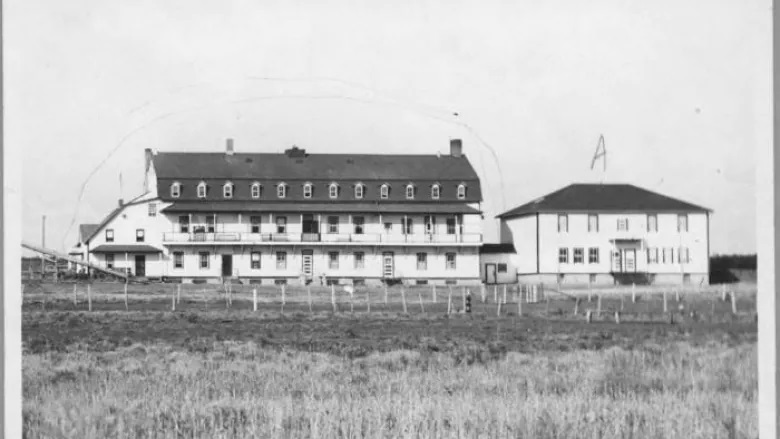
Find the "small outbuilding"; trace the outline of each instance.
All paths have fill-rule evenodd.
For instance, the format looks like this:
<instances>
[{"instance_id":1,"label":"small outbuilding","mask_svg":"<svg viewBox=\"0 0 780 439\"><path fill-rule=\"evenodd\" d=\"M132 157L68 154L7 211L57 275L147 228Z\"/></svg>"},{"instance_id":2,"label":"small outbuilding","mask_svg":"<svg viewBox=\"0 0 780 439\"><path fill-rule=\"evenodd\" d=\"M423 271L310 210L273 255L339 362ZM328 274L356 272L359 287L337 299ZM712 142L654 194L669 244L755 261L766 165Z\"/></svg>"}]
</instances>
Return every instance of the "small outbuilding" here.
<instances>
[{"instance_id":1,"label":"small outbuilding","mask_svg":"<svg viewBox=\"0 0 780 439\"><path fill-rule=\"evenodd\" d=\"M517 269L514 260L516 256L516 251L513 243L485 243L480 248L480 274L482 281L486 284L504 284L517 282Z\"/></svg>"}]
</instances>

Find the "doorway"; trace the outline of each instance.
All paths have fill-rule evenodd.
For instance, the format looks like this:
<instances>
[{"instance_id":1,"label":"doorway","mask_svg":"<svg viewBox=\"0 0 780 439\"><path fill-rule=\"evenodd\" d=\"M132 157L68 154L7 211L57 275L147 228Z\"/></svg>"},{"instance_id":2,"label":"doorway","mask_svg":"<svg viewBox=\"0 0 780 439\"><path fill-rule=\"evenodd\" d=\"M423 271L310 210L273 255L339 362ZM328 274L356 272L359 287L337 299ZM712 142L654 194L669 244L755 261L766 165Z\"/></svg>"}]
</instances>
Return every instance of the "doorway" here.
<instances>
[{"instance_id":1,"label":"doorway","mask_svg":"<svg viewBox=\"0 0 780 439\"><path fill-rule=\"evenodd\" d=\"M302 250L302 270L305 277L309 279L313 277L313 250Z\"/></svg>"},{"instance_id":2,"label":"doorway","mask_svg":"<svg viewBox=\"0 0 780 439\"><path fill-rule=\"evenodd\" d=\"M135 275L139 277L145 277L145 255L135 255Z\"/></svg>"},{"instance_id":3,"label":"doorway","mask_svg":"<svg viewBox=\"0 0 780 439\"><path fill-rule=\"evenodd\" d=\"M223 277L231 277L233 272L232 267L232 254L222 254L222 268L221 273Z\"/></svg>"},{"instance_id":4,"label":"doorway","mask_svg":"<svg viewBox=\"0 0 780 439\"><path fill-rule=\"evenodd\" d=\"M497 284L497 265L493 263L485 264L485 284Z\"/></svg>"},{"instance_id":5,"label":"doorway","mask_svg":"<svg viewBox=\"0 0 780 439\"><path fill-rule=\"evenodd\" d=\"M613 255L612 272L636 272L636 249L622 249L614 251Z\"/></svg>"}]
</instances>

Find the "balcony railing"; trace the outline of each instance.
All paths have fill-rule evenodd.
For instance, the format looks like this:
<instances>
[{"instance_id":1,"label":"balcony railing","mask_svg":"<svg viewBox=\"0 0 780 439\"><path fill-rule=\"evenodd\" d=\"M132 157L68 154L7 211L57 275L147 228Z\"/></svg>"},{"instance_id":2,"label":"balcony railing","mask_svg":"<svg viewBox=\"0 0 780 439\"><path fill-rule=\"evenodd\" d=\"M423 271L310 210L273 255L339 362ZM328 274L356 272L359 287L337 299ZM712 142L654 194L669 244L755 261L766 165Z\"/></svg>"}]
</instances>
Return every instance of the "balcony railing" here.
<instances>
[{"instance_id":1,"label":"balcony railing","mask_svg":"<svg viewBox=\"0 0 780 439\"><path fill-rule=\"evenodd\" d=\"M163 234L163 243L231 242L254 243L291 242L312 243L320 242L329 243L350 243L421 244L428 243L447 244L470 243L477 244L482 242L482 234L477 233L463 234L359 234L337 233L251 233L229 232L205 233L181 233L169 232Z\"/></svg>"}]
</instances>

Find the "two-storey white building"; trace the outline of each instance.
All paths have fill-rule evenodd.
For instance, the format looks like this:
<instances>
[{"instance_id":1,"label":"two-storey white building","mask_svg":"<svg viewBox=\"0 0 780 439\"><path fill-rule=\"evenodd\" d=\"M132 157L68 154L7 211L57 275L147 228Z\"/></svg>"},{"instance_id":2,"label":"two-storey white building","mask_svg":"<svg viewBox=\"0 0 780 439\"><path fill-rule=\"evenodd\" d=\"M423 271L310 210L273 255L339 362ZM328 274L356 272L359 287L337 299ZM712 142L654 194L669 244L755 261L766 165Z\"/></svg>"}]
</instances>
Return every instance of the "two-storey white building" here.
<instances>
[{"instance_id":1,"label":"two-storey white building","mask_svg":"<svg viewBox=\"0 0 780 439\"><path fill-rule=\"evenodd\" d=\"M479 249L482 243L480 179L463 153L460 139L451 140L450 155L311 154L294 146L283 153L235 153L230 138L225 151L217 153L162 152L146 151L145 195L119 206L94 231L86 242L91 260L116 269L128 269L137 276L179 278L183 280L236 278L257 283L287 283L303 281L373 282L402 279L414 283L479 283Z\"/></svg>"},{"instance_id":2,"label":"two-storey white building","mask_svg":"<svg viewBox=\"0 0 780 439\"><path fill-rule=\"evenodd\" d=\"M573 184L497 216L501 223L501 242L514 244L515 253L510 256L521 281L560 283L707 283L709 275L709 218L711 210L627 184Z\"/></svg>"}]
</instances>

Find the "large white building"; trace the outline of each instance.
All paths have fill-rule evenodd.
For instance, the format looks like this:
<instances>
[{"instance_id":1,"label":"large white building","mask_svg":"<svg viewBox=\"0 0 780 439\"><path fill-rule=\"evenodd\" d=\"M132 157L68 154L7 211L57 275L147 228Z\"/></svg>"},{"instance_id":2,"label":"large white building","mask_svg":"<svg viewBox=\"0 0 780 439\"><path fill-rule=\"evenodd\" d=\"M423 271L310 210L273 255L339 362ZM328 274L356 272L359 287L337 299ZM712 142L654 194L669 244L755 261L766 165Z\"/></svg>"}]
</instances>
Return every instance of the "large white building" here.
<instances>
[{"instance_id":1,"label":"large white building","mask_svg":"<svg viewBox=\"0 0 780 439\"><path fill-rule=\"evenodd\" d=\"M127 203L122 203L82 240L88 259L113 269L125 269L138 276L180 279L184 281L236 278L253 283L331 282L379 282L384 280L448 284L477 283L480 278L479 249L482 243L481 182L463 151L460 139L450 141L450 155L313 154L294 146L283 153L235 153L230 138L223 153L145 152L145 194Z\"/></svg>"},{"instance_id":2,"label":"large white building","mask_svg":"<svg viewBox=\"0 0 780 439\"><path fill-rule=\"evenodd\" d=\"M627 184L573 184L499 215L502 243L513 243L514 253L508 257L521 281L553 283L709 283L709 209L698 206Z\"/></svg>"}]
</instances>

